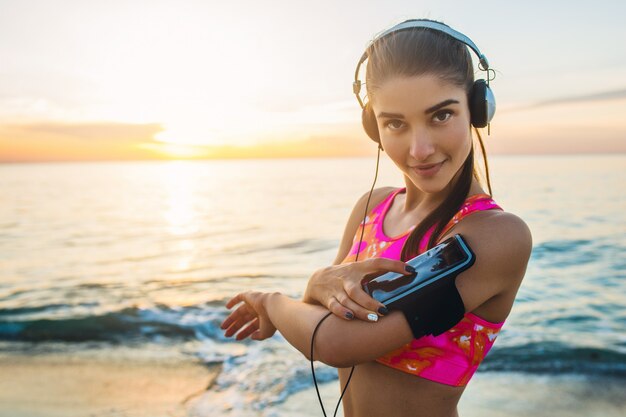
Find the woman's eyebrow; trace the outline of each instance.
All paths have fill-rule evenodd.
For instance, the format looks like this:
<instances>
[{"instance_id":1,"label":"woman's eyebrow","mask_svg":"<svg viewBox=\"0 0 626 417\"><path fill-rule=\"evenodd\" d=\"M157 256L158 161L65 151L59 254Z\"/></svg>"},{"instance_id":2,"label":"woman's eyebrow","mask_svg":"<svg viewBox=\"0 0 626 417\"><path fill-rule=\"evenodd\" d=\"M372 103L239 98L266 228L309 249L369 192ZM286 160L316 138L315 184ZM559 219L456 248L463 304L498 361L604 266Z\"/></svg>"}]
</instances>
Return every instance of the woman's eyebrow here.
<instances>
[{"instance_id":1,"label":"woman's eyebrow","mask_svg":"<svg viewBox=\"0 0 626 417\"><path fill-rule=\"evenodd\" d=\"M425 110L423 114L429 115L427 114L432 113L437 110L450 104L459 103L459 101L454 99L447 99ZM378 114L379 119L383 117L389 118L404 118L403 114L390 113L382 112Z\"/></svg>"},{"instance_id":2,"label":"woman's eyebrow","mask_svg":"<svg viewBox=\"0 0 626 417\"><path fill-rule=\"evenodd\" d=\"M447 99L429 108L424 111L424 114L427 114L432 113L441 108L454 103L459 103L459 101L454 99Z\"/></svg>"}]
</instances>

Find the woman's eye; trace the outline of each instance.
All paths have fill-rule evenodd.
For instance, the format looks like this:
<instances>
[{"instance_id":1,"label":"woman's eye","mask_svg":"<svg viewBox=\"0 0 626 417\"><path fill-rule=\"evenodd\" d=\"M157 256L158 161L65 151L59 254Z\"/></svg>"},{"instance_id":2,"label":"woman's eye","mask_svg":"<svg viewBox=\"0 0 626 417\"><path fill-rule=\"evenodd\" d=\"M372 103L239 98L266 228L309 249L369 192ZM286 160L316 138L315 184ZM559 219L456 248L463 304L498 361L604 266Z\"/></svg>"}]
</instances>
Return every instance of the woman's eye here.
<instances>
[{"instance_id":1,"label":"woman's eye","mask_svg":"<svg viewBox=\"0 0 626 417\"><path fill-rule=\"evenodd\" d=\"M403 122L399 120L390 120L385 123L385 127L388 127L392 129L393 130L397 130L403 127Z\"/></svg>"},{"instance_id":2,"label":"woman's eye","mask_svg":"<svg viewBox=\"0 0 626 417\"><path fill-rule=\"evenodd\" d=\"M440 122L444 122L448 120L454 113L453 111L449 110L444 110L434 114L433 118L437 121Z\"/></svg>"}]
</instances>

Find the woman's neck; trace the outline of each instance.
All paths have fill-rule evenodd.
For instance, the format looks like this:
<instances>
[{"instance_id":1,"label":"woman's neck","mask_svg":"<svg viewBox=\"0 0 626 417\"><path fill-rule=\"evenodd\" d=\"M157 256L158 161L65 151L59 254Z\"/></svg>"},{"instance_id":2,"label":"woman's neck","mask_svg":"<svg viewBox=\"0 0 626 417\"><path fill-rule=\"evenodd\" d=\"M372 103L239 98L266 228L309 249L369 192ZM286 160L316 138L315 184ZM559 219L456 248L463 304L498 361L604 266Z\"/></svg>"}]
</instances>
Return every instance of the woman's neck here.
<instances>
[{"instance_id":1,"label":"woman's neck","mask_svg":"<svg viewBox=\"0 0 626 417\"><path fill-rule=\"evenodd\" d=\"M437 193L427 193L417 188L408 177L405 177L406 189L400 204L401 214L407 215L413 213L427 213L436 209L448 196L453 188L452 182L447 185L444 189ZM468 195L472 195L481 193L485 193L477 179L473 177Z\"/></svg>"}]
</instances>

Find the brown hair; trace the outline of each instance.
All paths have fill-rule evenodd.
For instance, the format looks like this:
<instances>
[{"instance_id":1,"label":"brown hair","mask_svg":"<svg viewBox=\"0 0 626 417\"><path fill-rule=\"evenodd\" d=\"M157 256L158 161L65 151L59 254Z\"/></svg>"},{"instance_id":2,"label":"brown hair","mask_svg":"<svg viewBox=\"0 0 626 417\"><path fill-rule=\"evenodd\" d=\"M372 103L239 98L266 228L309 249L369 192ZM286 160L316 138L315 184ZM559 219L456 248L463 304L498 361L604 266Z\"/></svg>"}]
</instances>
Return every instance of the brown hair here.
<instances>
[{"instance_id":1,"label":"brown hair","mask_svg":"<svg viewBox=\"0 0 626 417\"><path fill-rule=\"evenodd\" d=\"M368 59L365 84L367 89L368 103L365 108L364 116L372 120L373 114L370 103L375 96L375 90L390 78L398 76L412 76L428 74L434 74L443 80L463 88L467 91L468 102L474 82L473 66L470 54L465 44L441 32L425 28L413 28L391 34L373 43L368 50ZM446 199L434 210L411 232L404 245L400 260L407 260L416 255L419 249L419 244L427 230L436 225L434 231L427 244L427 248L433 247L439 238L444 227L460 209L468 194L474 177L480 181L474 162L474 144L460 170L460 174ZM485 166L487 183L490 195L492 194L485 150L479 130L475 129L480 145ZM374 135L379 138L377 131Z\"/></svg>"}]
</instances>

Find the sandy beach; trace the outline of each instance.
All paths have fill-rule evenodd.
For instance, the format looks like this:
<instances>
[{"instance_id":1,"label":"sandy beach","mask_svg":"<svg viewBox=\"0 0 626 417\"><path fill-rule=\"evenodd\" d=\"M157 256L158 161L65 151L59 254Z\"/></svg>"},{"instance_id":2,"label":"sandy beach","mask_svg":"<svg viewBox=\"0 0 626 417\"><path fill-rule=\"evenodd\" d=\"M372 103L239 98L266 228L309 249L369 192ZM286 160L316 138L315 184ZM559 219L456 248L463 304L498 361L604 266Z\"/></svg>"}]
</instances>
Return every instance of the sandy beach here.
<instances>
[{"instance_id":1,"label":"sandy beach","mask_svg":"<svg viewBox=\"0 0 626 417\"><path fill-rule=\"evenodd\" d=\"M209 388L220 369L219 365L208 367L192 361L179 358L143 358L137 354L122 355L118 360L96 354L69 356L65 354L37 356L20 355L0 356L0 417L123 417L176 417L188 415L189 404Z\"/></svg>"},{"instance_id":2,"label":"sandy beach","mask_svg":"<svg viewBox=\"0 0 626 417\"><path fill-rule=\"evenodd\" d=\"M0 356L0 417L155 417L214 416L216 404L208 404L209 398L214 402L216 395L207 395L221 369L220 365L207 366L183 357L148 356L131 350L121 350L118 355L109 352L82 353L69 356L63 353L32 356L11 354ZM569 416L591 416L616 417L626 415L626 400L623 395L624 380L565 375L560 377L510 373L477 373L458 406L461 417L519 417L531 415L536 417ZM257 411L224 409L223 416L322 416L314 387L290 396L287 401L273 408ZM332 415L339 396L338 381L319 386L324 401L327 415Z\"/></svg>"}]
</instances>

